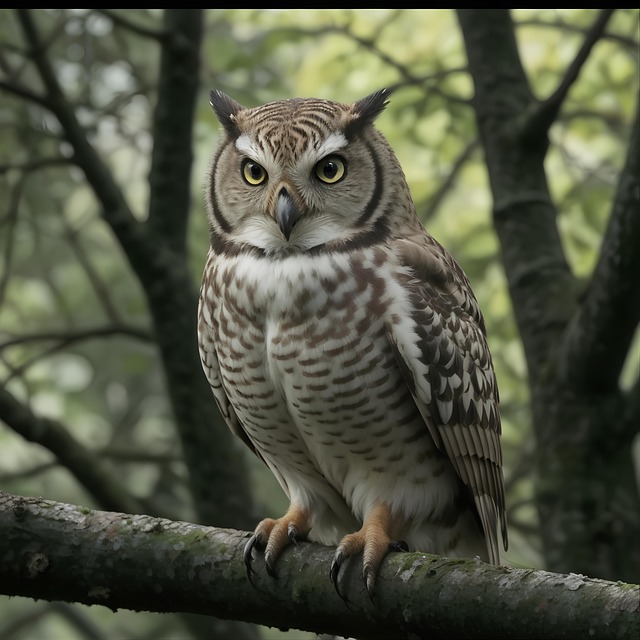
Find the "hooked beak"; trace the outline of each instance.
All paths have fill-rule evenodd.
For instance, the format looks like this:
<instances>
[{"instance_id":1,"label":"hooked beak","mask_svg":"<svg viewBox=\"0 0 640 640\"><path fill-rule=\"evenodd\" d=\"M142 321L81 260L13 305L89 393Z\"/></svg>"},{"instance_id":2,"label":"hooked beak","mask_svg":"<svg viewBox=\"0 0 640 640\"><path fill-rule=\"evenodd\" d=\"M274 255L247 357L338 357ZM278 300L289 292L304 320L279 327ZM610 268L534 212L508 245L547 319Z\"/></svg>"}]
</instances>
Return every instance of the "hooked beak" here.
<instances>
[{"instance_id":1,"label":"hooked beak","mask_svg":"<svg viewBox=\"0 0 640 640\"><path fill-rule=\"evenodd\" d=\"M296 207L288 191L283 187L280 191L276 203L276 221L280 230L288 241L293 229L301 215L299 211Z\"/></svg>"}]
</instances>

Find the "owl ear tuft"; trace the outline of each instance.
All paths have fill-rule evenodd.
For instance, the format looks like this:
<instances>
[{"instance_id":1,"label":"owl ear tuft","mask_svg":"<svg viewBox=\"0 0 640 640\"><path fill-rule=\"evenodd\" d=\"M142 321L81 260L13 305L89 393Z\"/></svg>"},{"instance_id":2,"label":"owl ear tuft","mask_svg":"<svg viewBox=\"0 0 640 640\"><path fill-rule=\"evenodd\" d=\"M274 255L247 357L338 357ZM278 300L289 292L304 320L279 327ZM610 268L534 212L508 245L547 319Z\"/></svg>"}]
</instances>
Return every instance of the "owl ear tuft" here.
<instances>
[{"instance_id":1,"label":"owl ear tuft","mask_svg":"<svg viewBox=\"0 0 640 640\"><path fill-rule=\"evenodd\" d=\"M391 90L383 88L358 101L353 105L352 114L352 120L348 123L346 133L347 137L351 137L357 134L368 125L370 125L386 107L389 101L388 99L391 93Z\"/></svg>"},{"instance_id":2,"label":"owl ear tuft","mask_svg":"<svg viewBox=\"0 0 640 640\"><path fill-rule=\"evenodd\" d=\"M212 90L209 95L210 99L210 103L220 123L230 137L237 137L240 132L235 117L240 112L246 108L224 93L218 90Z\"/></svg>"}]
</instances>

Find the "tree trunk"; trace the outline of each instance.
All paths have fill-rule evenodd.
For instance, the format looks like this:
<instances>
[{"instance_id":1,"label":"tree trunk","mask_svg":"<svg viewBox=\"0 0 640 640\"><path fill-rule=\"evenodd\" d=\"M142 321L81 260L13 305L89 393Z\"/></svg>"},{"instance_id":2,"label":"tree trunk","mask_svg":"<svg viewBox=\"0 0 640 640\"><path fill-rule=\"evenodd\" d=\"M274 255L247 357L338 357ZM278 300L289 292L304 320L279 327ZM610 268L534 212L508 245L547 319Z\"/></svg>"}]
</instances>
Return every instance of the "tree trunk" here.
<instances>
[{"instance_id":1,"label":"tree trunk","mask_svg":"<svg viewBox=\"0 0 640 640\"><path fill-rule=\"evenodd\" d=\"M548 144L548 130L558 114L568 90L602 34L612 10L603 10L587 33L579 53L555 92L543 102L534 98L518 54L513 25L508 10L458 10L475 89L474 105L479 132L485 151L494 203L493 213L513 305L528 365L537 448L537 498L545 559L549 569L561 572L572 571L610 579L638 581L640 562L640 503L631 453L632 440L640 423L638 385L628 394L619 389L619 377L640 317L640 247L638 122L634 128L627 163L622 172L600 258L586 292L570 271L561 243L543 164Z\"/></svg>"}]
</instances>

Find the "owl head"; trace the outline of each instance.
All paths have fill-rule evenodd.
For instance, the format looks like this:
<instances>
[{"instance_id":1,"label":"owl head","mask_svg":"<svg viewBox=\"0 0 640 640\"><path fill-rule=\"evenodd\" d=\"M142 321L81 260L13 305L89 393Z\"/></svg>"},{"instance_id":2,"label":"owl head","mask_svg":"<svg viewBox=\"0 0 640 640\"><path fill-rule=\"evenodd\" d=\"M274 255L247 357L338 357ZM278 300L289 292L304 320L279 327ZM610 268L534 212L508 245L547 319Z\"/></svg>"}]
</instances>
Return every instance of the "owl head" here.
<instances>
[{"instance_id":1,"label":"owl head","mask_svg":"<svg viewBox=\"0 0 640 640\"><path fill-rule=\"evenodd\" d=\"M379 242L409 215L415 215L404 176L395 155L381 133L374 128L373 121L386 107L389 91L382 89L350 105L319 99L291 99L275 101L253 108L246 108L220 91L211 91L210 102L226 134L214 156L205 193L213 248L222 251L254 250L267 255L284 255Z\"/></svg>"}]
</instances>

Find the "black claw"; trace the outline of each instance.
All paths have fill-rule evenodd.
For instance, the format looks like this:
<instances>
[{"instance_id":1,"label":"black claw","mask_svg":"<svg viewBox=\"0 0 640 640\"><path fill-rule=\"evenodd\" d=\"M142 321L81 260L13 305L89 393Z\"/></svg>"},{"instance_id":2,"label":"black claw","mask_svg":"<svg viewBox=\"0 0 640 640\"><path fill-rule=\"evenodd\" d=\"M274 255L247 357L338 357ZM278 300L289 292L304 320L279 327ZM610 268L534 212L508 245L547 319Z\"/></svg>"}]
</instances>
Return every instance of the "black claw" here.
<instances>
[{"instance_id":1,"label":"black claw","mask_svg":"<svg viewBox=\"0 0 640 640\"><path fill-rule=\"evenodd\" d=\"M295 525L294 526L291 522L288 526L288 537L291 542L296 546L298 545L297 532Z\"/></svg>"},{"instance_id":2,"label":"black claw","mask_svg":"<svg viewBox=\"0 0 640 640\"><path fill-rule=\"evenodd\" d=\"M277 577L275 570L275 569L272 563L265 560L265 567L268 575L272 578L276 579Z\"/></svg>"},{"instance_id":3,"label":"black claw","mask_svg":"<svg viewBox=\"0 0 640 640\"><path fill-rule=\"evenodd\" d=\"M375 586L376 574L368 567L363 570L363 576L365 583L366 589L370 599L373 603L374 590Z\"/></svg>"},{"instance_id":4,"label":"black claw","mask_svg":"<svg viewBox=\"0 0 640 640\"><path fill-rule=\"evenodd\" d=\"M348 598L340 591L339 584L339 574L342 564L344 560L343 554L338 551L334 556L331 564L329 577L332 584L333 584L337 594L345 603L349 607L350 602Z\"/></svg>"},{"instance_id":5,"label":"black claw","mask_svg":"<svg viewBox=\"0 0 640 640\"><path fill-rule=\"evenodd\" d=\"M332 561L330 569L330 579L331 583L335 586L337 591L338 580L338 576L340 568L340 563L334 555L334 559Z\"/></svg>"},{"instance_id":6,"label":"black claw","mask_svg":"<svg viewBox=\"0 0 640 640\"><path fill-rule=\"evenodd\" d=\"M244 546L244 550L242 554L242 558L244 561L244 565L247 569L247 578L251 584L255 587L252 577L253 573L253 567L250 565L253 560L252 552L253 554L253 549L256 545L258 541L258 537L255 533L249 538L248 542Z\"/></svg>"},{"instance_id":7,"label":"black claw","mask_svg":"<svg viewBox=\"0 0 640 640\"><path fill-rule=\"evenodd\" d=\"M408 544L403 539L398 541L392 542L389 543L389 547L390 551L403 552L408 552L409 550Z\"/></svg>"},{"instance_id":8,"label":"black claw","mask_svg":"<svg viewBox=\"0 0 640 640\"><path fill-rule=\"evenodd\" d=\"M258 536L255 532L245 545L243 553L243 560L246 567L247 575L248 578L251 582L251 577L253 572L252 565L252 553L253 549L258 543Z\"/></svg>"}]
</instances>

